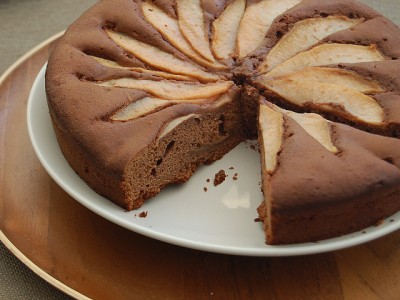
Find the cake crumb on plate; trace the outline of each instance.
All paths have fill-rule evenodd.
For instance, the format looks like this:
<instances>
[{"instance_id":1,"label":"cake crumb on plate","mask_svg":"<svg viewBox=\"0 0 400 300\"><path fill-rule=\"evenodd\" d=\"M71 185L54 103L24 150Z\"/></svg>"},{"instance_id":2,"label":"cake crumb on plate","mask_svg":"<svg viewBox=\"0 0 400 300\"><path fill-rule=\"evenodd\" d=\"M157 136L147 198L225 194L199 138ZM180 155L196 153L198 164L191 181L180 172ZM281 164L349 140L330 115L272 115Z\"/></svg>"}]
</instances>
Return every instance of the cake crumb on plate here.
<instances>
[{"instance_id":1,"label":"cake crumb on plate","mask_svg":"<svg viewBox=\"0 0 400 300\"><path fill-rule=\"evenodd\" d=\"M223 182L225 181L225 179L227 176L224 170L220 170L219 172L215 174L214 182L214 186L218 186L219 185Z\"/></svg>"}]
</instances>

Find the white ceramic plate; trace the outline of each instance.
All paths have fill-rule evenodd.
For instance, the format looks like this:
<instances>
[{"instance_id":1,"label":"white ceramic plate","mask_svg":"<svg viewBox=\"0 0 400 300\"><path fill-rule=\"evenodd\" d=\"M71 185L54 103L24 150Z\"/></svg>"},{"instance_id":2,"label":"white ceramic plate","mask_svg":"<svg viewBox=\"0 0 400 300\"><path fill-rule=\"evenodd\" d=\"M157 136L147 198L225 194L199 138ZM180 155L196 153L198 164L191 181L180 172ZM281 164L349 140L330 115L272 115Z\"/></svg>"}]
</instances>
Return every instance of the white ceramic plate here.
<instances>
[{"instance_id":1,"label":"white ceramic plate","mask_svg":"<svg viewBox=\"0 0 400 300\"><path fill-rule=\"evenodd\" d=\"M38 75L32 88L28 103L27 119L30 137L36 153L44 167L53 179L70 195L89 209L101 216L128 229L158 240L190 248L226 254L257 256L278 256L301 255L332 251L364 243L385 235L400 228L400 213L389 218L379 226L368 228L363 231L332 239L311 243L276 246L269 246L264 243L264 235L261 223L253 220L258 217L256 209L263 199L260 189L260 173L259 154L246 143L241 144L222 159L208 166L201 167L187 183L166 188L157 196L146 203L137 211L127 212L97 194L84 183L70 167L60 151L51 123L47 105L44 84L45 65ZM216 187L213 184L214 175L222 168L229 175L222 184ZM148 211L147 217L141 219L138 215L144 211ZM234 173L238 173L237 180L233 180ZM209 191L204 191L205 186Z\"/></svg>"}]
</instances>

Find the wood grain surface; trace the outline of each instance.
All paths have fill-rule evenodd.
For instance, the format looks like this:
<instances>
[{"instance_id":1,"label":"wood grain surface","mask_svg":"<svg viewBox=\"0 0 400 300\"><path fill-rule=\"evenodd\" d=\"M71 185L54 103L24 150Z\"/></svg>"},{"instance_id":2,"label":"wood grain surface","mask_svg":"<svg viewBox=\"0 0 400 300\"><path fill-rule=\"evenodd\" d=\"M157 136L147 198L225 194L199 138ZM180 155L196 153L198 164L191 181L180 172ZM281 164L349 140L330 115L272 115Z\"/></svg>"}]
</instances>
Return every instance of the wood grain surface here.
<instances>
[{"instance_id":1,"label":"wood grain surface","mask_svg":"<svg viewBox=\"0 0 400 300\"><path fill-rule=\"evenodd\" d=\"M300 257L268 258L245 257L216 254L187 249L153 240L122 228L92 213L70 197L49 177L37 159L29 140L26 122L26 109L29 90L40 68L47 59L52 45L50 42L31 54L0 82L0 227L3 242L21 259L41 276L65 292L77 298L114 299L311 299L400 299L400 231L365 245L331 253Z\"/></svg>"}]
</instances>

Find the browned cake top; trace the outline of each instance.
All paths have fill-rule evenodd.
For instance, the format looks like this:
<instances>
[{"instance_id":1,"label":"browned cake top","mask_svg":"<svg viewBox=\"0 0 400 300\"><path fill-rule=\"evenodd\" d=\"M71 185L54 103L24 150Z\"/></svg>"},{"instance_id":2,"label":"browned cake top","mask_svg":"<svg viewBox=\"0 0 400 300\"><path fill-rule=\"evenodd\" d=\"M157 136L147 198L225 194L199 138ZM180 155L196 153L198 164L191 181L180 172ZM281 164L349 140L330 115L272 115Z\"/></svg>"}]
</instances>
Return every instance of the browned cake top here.
<instances>
[{"instance_id":1,"label":"browned cake top","mask_svg":"<svg viewBox=\"0 0 400 300\"><path fill-rule=\"evenodd\" d=\"M318 0L222 1L176 1L168 0L144 1L109 0L101 2L88 11L69 28L51 55L46 76L46 87L49 105L54 121L61 130L76 138L79 144L102 164L119 175L130 158L150 144L154 143L171 121L194 114L202 114L229 98L236 97L242 85L254 85L261 93L272 94L282 102L302 111L319 110L333 118L339 117L346 123L361 123L361 128L397 128L400 118L400 108L398 102L398 65L400 32L397 26L367 6L351 0L322 1ZM337 70L350 71L362 78L377 83L370 91L356 91L368 110L367 114L359 116L358 102L351 109L339 103L310 106L310 101L294 102L287 88L290 82L294 91L311 91L320 84L328 90L336 87L330 80L336 76ZM302 76L311 76L308 67L317 67L316 72L324 72L329 81L320 83L313 79L300 81ZM310 45L297 43L297 37L306 38ZM348 96L348 90L337 92ZM315 29L322 29L314 34Z\"/></svg>"}]
</instances>

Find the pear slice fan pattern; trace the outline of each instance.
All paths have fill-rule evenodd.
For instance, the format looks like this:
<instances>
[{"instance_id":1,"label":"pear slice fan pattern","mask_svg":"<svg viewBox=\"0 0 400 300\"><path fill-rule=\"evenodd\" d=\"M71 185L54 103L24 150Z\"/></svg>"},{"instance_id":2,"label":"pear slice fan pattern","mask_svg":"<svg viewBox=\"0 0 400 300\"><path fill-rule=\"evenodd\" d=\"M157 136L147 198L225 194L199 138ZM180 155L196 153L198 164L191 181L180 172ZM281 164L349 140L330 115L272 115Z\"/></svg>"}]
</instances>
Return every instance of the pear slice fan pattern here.
<instances>
[{"instance_id":1,"label":"pear slice fan pattern","mask_svg":"<svg viewBox=\"0 0 400 300\"><path fill-rule=\"evenodd\" d=\"M206 100L227 93L234 83L225 76L217 73L230 67L224 63L229 59L244 58L260 47L275 19L303 1L297 0L264 0L254 4L248 4L243 0L235 0L228 5L212 23L210 37L205 21L205 14L199 1L182 0L177 2L177 17L172 17L151 1L143 1L141 7L143 16L170 44L188 58L182 59L128 35L105 28L105 33L119 47L129 54L142 61L148 68L123 67L116 62L92 56L98 63L110 68L123 68L131 71L155 76L164 79L157 81L129 78L120 78L96 83L100 86L116 88L127 88L145 91L149 96L139 100L137 104L126 106L109 120L121 120L121 115L130 115L124 121L131 120L179 103L213 103ZM371 124L381 124L385 118L383 109L372 96L365 95L385 92L377 82L366 79L356 73L326 66L348 63L378 62L388 59L383 55L375 44L367 45L328 43L321 43L325 38L335 33L346 30L365 22L365 18L351 18L340 15L304 19L295 23L260 62L254 80L270 91L274 92L288 102L299 107L309 106L344 117Z\"/></svg>"}]
</instances>

